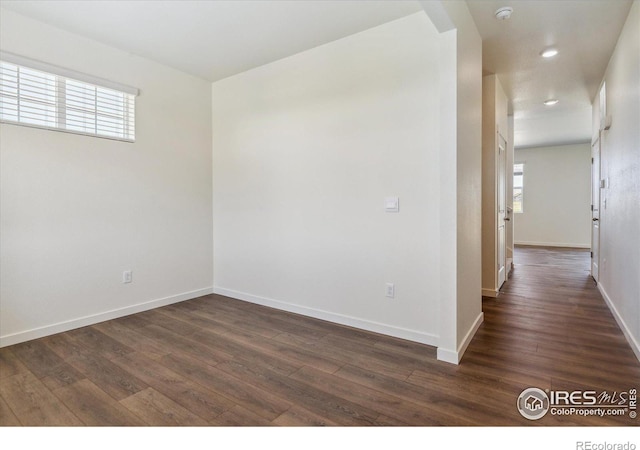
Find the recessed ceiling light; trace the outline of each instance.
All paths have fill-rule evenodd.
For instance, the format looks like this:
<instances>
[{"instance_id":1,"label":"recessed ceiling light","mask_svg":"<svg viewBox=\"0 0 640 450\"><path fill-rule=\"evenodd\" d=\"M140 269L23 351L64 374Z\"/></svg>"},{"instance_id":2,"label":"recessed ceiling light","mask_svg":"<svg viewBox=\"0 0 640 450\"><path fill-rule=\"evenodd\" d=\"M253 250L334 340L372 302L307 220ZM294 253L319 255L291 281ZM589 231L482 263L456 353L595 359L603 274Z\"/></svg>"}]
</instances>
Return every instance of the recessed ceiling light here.
<instances>
[{"instance_id":1,"label":"recessed ceiling light","mask_svg":"<svg viewBox=\"0 0 640 450\"><path fill-rule=\"evenodd\" d=\"M509 7L502 7L498 9L494 12L496 19L501 20L505 20L510 18L513 11L513 8Z\"/></svg>"},{"instance_id":2,"label":"recessed ceiling light","mask_svg":"<svg viewBox=\"0 0 640 450\"><path fill-rule=\"evenodd\" d=\"M556 99L549 99L544 102L544 105L548 106L552 106L558 103L560 101Z\"/></svg>"},{"instance_id":3,"label":"recessed ceiling light","mask_svg":"<svg viewBox=\"0 0 640 450\"><path fill-rule=\"evenodd\" d=\"M550 48L541 52L540 55L545 58L550 58L557 55L558 54L558 50L554 48Z\"/></svg>"}]
</instances>

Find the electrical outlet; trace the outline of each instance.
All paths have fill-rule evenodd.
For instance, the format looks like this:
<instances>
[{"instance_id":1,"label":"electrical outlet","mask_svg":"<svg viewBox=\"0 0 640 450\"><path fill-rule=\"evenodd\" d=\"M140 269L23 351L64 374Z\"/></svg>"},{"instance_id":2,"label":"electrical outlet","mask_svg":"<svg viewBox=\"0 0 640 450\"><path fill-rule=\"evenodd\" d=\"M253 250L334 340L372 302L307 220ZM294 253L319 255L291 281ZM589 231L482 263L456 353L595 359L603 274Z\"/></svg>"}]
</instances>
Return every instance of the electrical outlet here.
<instances>
[{"instance_id":1,"label":"electrical outlet","mask_svg":"<svg viewBox=\"0 0 640 450\"><path fill-rule=\"evenodd\" d=\"M394 298L395 294L395 285L392 283L386 283L385 293L386 297L393 298Z\"/></svg>"},{"instance_id":2,"label":"electrical outlet","mask_svg":"<svg viewBox=\"0 0 640 450\"><path fill-rule=\"evenodd\" d=\"M122 275L122 283L131 283L132 281L132 271L124 271Z\"/></svg>"}]
</instances>

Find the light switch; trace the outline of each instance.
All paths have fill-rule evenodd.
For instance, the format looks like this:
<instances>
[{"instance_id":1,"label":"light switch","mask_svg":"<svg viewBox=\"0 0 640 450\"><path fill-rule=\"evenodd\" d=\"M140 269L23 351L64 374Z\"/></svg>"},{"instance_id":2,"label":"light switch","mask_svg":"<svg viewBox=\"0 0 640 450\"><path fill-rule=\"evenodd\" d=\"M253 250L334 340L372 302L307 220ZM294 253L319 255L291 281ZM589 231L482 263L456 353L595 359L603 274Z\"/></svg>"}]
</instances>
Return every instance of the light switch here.
<instances>
[{"instance_id":1,"label":"light switch","mask_svg":"<svg viewBox=\"0 0 640 450\"><path fill-rule=\"evenodd\" d=\"M399 198L397 197L386 197L385 200L385 211L388 212L399 212Z\"/></svg>"}]
</instances>

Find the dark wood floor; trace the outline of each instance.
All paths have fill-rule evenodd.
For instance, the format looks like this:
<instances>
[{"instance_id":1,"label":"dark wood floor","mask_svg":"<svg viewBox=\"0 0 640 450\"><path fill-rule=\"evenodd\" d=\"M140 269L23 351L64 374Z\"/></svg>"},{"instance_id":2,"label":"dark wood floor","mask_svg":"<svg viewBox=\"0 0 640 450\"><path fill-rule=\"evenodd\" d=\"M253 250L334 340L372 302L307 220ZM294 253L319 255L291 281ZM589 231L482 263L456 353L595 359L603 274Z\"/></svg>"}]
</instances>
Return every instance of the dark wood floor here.
<instances>
[{"instance_id":1,"label":"dark wood floor","mask_svg":"<svg viewBox=\"0 0 640 450\"><path fill-rule=\"evenodd\" d=\"M517 249L514 276L497 299L484 299L485 320L459 366L436 361L434 348L348 328L214 295L0 349L0 424L5 425L188 425L193 426L286 425L622 425L639 423L626 417L547 417L535 422L522 418L516 409L516 399L524 388L625 391L640 384L640 366L588 274L589 253L573 250Z\"/></svg>"}]
</instances>

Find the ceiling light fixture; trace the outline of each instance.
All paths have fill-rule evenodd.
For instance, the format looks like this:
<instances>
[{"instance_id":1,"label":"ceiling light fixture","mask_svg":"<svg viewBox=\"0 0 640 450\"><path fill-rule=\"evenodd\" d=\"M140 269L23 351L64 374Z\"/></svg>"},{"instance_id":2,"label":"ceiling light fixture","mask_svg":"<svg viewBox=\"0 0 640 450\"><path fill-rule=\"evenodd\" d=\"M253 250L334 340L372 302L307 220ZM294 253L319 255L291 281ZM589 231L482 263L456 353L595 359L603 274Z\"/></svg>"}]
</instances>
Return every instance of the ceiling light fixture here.
<instances>
[{"instance_id":1,"label":"ceiling light fixture","mask_svg":"<svg viewBox=\"0 0 640 450\"><path fill-rule=\"evenodd\" d=\"M548 106L552 106L558 103L560 101L556 99L549 99L544 102L544 105Z\"/></svg>"},{"instance_id":2,"label":"ceiling light fixture","mask_svg":"<svg viewBox=\"0 0 640 450\"><path fill-rule=\"evenodd\" d=\"M513 8L509 7L501 7L495 11L495 15L496 19L501 20L506 20L510 18L513 11Z\"/></svg>"},{"instance_id":3,"label":"ceiling light fixture","mask_svg":"<svg viewBox=\"0 0 640 450\"><path fill-rule=\"evenodd\" d=\"M558 54L558 50L554 48L550 48L541 52L540 55L545 58L550 58L557 55Z\"/></svg>"}]
</instances>

